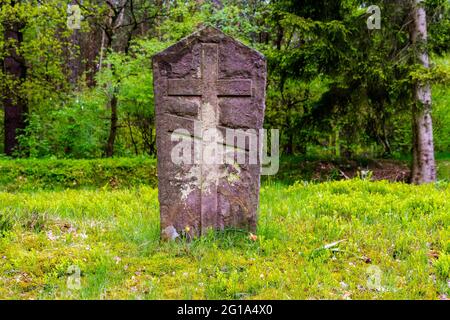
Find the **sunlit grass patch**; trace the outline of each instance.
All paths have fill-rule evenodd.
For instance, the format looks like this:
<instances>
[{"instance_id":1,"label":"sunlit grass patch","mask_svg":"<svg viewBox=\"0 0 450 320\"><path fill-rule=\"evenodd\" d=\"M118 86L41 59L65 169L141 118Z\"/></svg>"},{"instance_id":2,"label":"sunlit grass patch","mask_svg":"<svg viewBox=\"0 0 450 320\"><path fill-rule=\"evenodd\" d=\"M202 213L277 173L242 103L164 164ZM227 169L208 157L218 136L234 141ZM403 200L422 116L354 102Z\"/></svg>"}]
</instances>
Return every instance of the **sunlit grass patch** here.
<instances>
[{"instance_id":1,"label":"sunlit grass patch","mask_svg":"<svg viewBox=\"0 0 450 320\"><path fill-rule=\"evenodd\" d=\"M255 236L238 230L211 233L201 239L171 243L159 242L159 212L156 189L144 187L127 190L69 190L58 192L0 193L0 298L27 298L50 299L68 298L95 299L397 299L436 299L449 294L450 216L450 185L443 183L419 187L396 183L351 180L318 184L300 183L288 186L277 183L262 186L258 231ZM73 266L80 272L79 288L71 288Z\"/></svg>"}]
</instances>

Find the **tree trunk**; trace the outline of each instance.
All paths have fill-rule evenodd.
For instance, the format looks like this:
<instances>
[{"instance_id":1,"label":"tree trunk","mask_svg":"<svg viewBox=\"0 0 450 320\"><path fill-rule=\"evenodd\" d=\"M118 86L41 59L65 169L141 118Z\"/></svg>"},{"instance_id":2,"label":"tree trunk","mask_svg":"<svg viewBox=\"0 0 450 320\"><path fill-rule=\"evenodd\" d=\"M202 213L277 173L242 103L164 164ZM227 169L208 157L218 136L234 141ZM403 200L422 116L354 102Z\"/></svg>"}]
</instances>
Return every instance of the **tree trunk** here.
<instances>
[{"instance_id":1,"label":"tree trunk","mask_svg":"<svg viewBox=\"0 0 450 320\"><path fill-rule=\"evenodd\" d=\"M434 152L433 131L431 112L432 106L431 87L429 83L417 83L415 87L415 100L412 111L413 121L413 146L412 177L412 183L417 184L431 183L436 181L436 168ZM421 0L415 0L415 5L412 10L413 22L411 30L411 42L416 47L418 54L417 58L425 68L429 68L429 56L426 48L427 36L427 27L426 12L421 4Z\"/></svg>"},{"instance_id":2,"label":"tree trunk","mask_svg":"<svg viewBox=\"0 0 450 320\"><path fill-rule=\"evenodd\" d=\"M118 105L117 88L113 88L113 91L110 99L109 106L111 111L110 122L110 130L108 139L104 153L106 157L113 157L114 153L114 146L117 134L118 122ZM116 30L122 26L123 20L124 8L127 0L123 0L120 4L122 9L119 11L114 12L114 16L109 18L108 26L104 30L106 37L106 46L105 48L109 54L109 50L113 50L113 40ZM108 63L108 69L112 69L113 78L115 76L115 67Z\"/></svg>"},{"instance_id":3,"label":"tree trunk","mask_svg":"<svg viewBox=\"0 0 450 320\"><path fill-rule=\"evenodd\" d=\"M288 135L288 140L286 148L286 155L293 155L294 153L294 136L293 132L289 130Z\"/></svg>"},{"instance_id":4,"label":"tree trunk","mask_svg":"<svg viewBox=\"0 0 450 320\"><path fill-rule=\"evenodd\" d=\"M117 95L113 93L110 104L111 109L110 130L110 131L105 151L105 156L108 157L112 157L114 154L114 146L117 133L118 116L117 111L117 106L118 102Z\"/></svg>"},{"instance_id":5,"label":"tree trunk","mask_svg":"<svg viewBox=\"0 0 450 320\"><path fill-rule=\"evenodd\" d=\"M70 45L68 49L69 53L68 63L69 73L69 81L73 88L77 88L78 81L80 76L81 63L80 46L80 31L77 29L73 29L70 38ZM72 0L70 4L73 5L77 5L77 0Z\"/></svg>"},{"instance_id":6,"label":"tree trunk","mask_svg":"<svg viewBox=\"0 0 450 320\"><path fill-rule=\"evenodd\" d=\"M334 140L335 152L335 156L336 158L340 158L341 156L340 132L340 128L339 127L335 127L334 130Z\"/></svg>"},{"instance_id":7,"label":"tree trunk","mask_svg":"<svg viewBox=\"0 0 450 320\"><path fill-rule=\"evenodd\" d=\"M136 142L134 138L133 131L133 126L130 114L128 112L127 117L127 123L130 136L131 141L135 151L135 153L136 157L139 153L138 151L138 147Z\"/></svg>"},{"instance_id":8,"label":"tree trunk","mask_svg":"<svg viewBox=\"0 0 450 320\"><path fill-rule=\"evenodd\" d=\"M3 100L4 110L4 152L6 155L11 156L18 146L18 141L17 139L18 131L26 128L26 119L28 110L27 103L23 98L18 90L10 90L5 95ZM4 59L3 66L5 74L14 82L14 89L24 81L26 77L26 66L23 58L17 50L23 41L23 35L21 31L22 25L16 22L5 23L4 37L6 42L10 41L12 44L8 49L8 54Z\"/></svg>"}]
</instances>

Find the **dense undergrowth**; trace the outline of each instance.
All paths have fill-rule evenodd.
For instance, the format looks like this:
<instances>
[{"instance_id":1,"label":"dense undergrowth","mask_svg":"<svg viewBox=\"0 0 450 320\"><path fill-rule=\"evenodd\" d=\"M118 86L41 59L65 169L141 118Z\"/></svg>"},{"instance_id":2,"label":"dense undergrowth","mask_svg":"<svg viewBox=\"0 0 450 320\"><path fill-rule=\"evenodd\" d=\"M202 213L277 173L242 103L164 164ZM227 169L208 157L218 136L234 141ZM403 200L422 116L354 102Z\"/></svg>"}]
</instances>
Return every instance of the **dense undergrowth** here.
<instances>
[{"instance_id":1,"label":"dense undergrowth","mask_svg":"<svg viewBox=\"0 0 450 320\"><path fill-rule=\"evenodd\" d=\"M122 158L87 160L31 159L9 160L0 160L0 191L5 191L9 192L45 190L80 189L88 188L89 189L106 187L117 188L126 188L134 186L143 185L156 186L157 182L156 167L156 160L144 157L138 157L136 158Z\"/></svg>"},{"instance_id":2,"label":"dense undergrowth","mask_svg":"<svg viewBox=\"0 0 450 320\"><path fill-rule=\"evenodd\" d=\"M105 188L110 189L121 189L144 185L152 187L157 187L156 159L144 157L124 158L81 160L55 159L40 159L0 160L0 191L11 192L24 192L44 190L89 189ZM363 170L374 171L371 177L375 180L382 180L401 181L406 180L409 173L408 160L389 161L364 159L348 160L341 160L318 158L286 157L281 160L280 170L277 175L262 178L263 183L278 182L290 185L298 181L312 181L321 182L346 179L358 176ZM450 180L450 156L442 154L438 158L438 172L440 180Z\"/></svg>"}]
</instances>

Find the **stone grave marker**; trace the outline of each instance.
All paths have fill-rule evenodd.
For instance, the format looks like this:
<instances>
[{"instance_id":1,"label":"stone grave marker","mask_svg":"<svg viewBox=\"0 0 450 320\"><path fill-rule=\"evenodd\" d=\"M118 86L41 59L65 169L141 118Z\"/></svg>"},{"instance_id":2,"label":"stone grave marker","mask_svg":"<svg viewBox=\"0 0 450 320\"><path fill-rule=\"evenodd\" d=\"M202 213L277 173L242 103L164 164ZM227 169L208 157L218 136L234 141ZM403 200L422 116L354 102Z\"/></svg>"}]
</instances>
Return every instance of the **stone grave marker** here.
<instances>
[{"instance_id":1,"label":"stone grave marker","mask_svg":"<svg viewBox=\"0 0 450 320\"><path fill-rule=\"evenodd\" d=\"M179 236L194 237L205 234L209 229L220 230L231 228L255 231L259 201L262 138L261 133L264 117L266 77L266 60L261 54L212 27L205 27L153 57L156 128L158 156L158 180L162 238L174 239Z\"/></svg>"}]
</instances>

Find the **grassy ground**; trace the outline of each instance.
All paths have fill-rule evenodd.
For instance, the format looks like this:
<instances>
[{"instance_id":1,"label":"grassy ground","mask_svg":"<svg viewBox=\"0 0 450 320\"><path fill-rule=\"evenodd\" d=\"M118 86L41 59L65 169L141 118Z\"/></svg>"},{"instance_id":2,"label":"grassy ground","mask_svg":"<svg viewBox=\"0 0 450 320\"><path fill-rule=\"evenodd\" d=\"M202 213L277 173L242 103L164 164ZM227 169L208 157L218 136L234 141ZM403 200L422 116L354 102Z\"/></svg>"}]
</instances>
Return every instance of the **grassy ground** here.
<instances>
[{"instance_id":1,"label":"grassy ground","mask_svg":"<svg viewBox=\"0 0 450 320\"><path fill-rule=\"evenodd\" d=\"M138 185L157 187L156 160L144 157L124 158L81 160L57 159L0 159L0 192L33 192L45 190L56 191L82 189L92 190L108 188L119 189L133 188ZM404 182L408 180L410 174L409 165L410 159L406 157L394 160L380 159L375 160L364 158L350 160L329 158L305 157L294 156L296 157L282 157L280 165L280 170L276 176L263 177L263 182L279 182L289 185L299 181L308 181L323 182L346 179L360 176L362 170L371 172L372 180L388 180L394 182ZM438 171L440 180L450 181L450 154L437 154Z\"/></svg>"},{"instance_id":2,"label":"grassy ground","mask_svg":"<svg viewBox=\"0 0 450 320\"><path fill-rule=\"evenodd\" d=\"M57 159L0 159L0 191L9 192L32 192L40 190L90 189L94 189L107 187L118 188L127 188L143 184L154 187L157 187L156 163L155 159L144 157L130 158L96 159L89 160Z\"/></svg>"},{"instance_id":3,"label":"grassy ground","mask_svg":"<svg viewBox=\"0 0 450 320\"><path fill-rule=\"evenodd\" d=\"M202 299L441 299L450 296L450 185L443 182L435 186L413 186L356 180L314 184L297 184L290 186L266 183L261 192L261 209L257 239L243 232L225 232L188 243L159 243L157 190L150 187L118 190L87 190L45 191L22 193L0 193L0 298L8 298L159 299L169 298ZM76 281L80 270L80 286Z\"/></svg>"},{"instance_id":4,"label":"grassy ground","mask_svg":"<svg viewBox=\"0 0 450 320\"><path fill-rule=\"evenodd\" d=\"M437 163L437 167L438 175L439 179L443 180L450 181L450 160L438 160Z\"/></svg>"}]
</instances>

